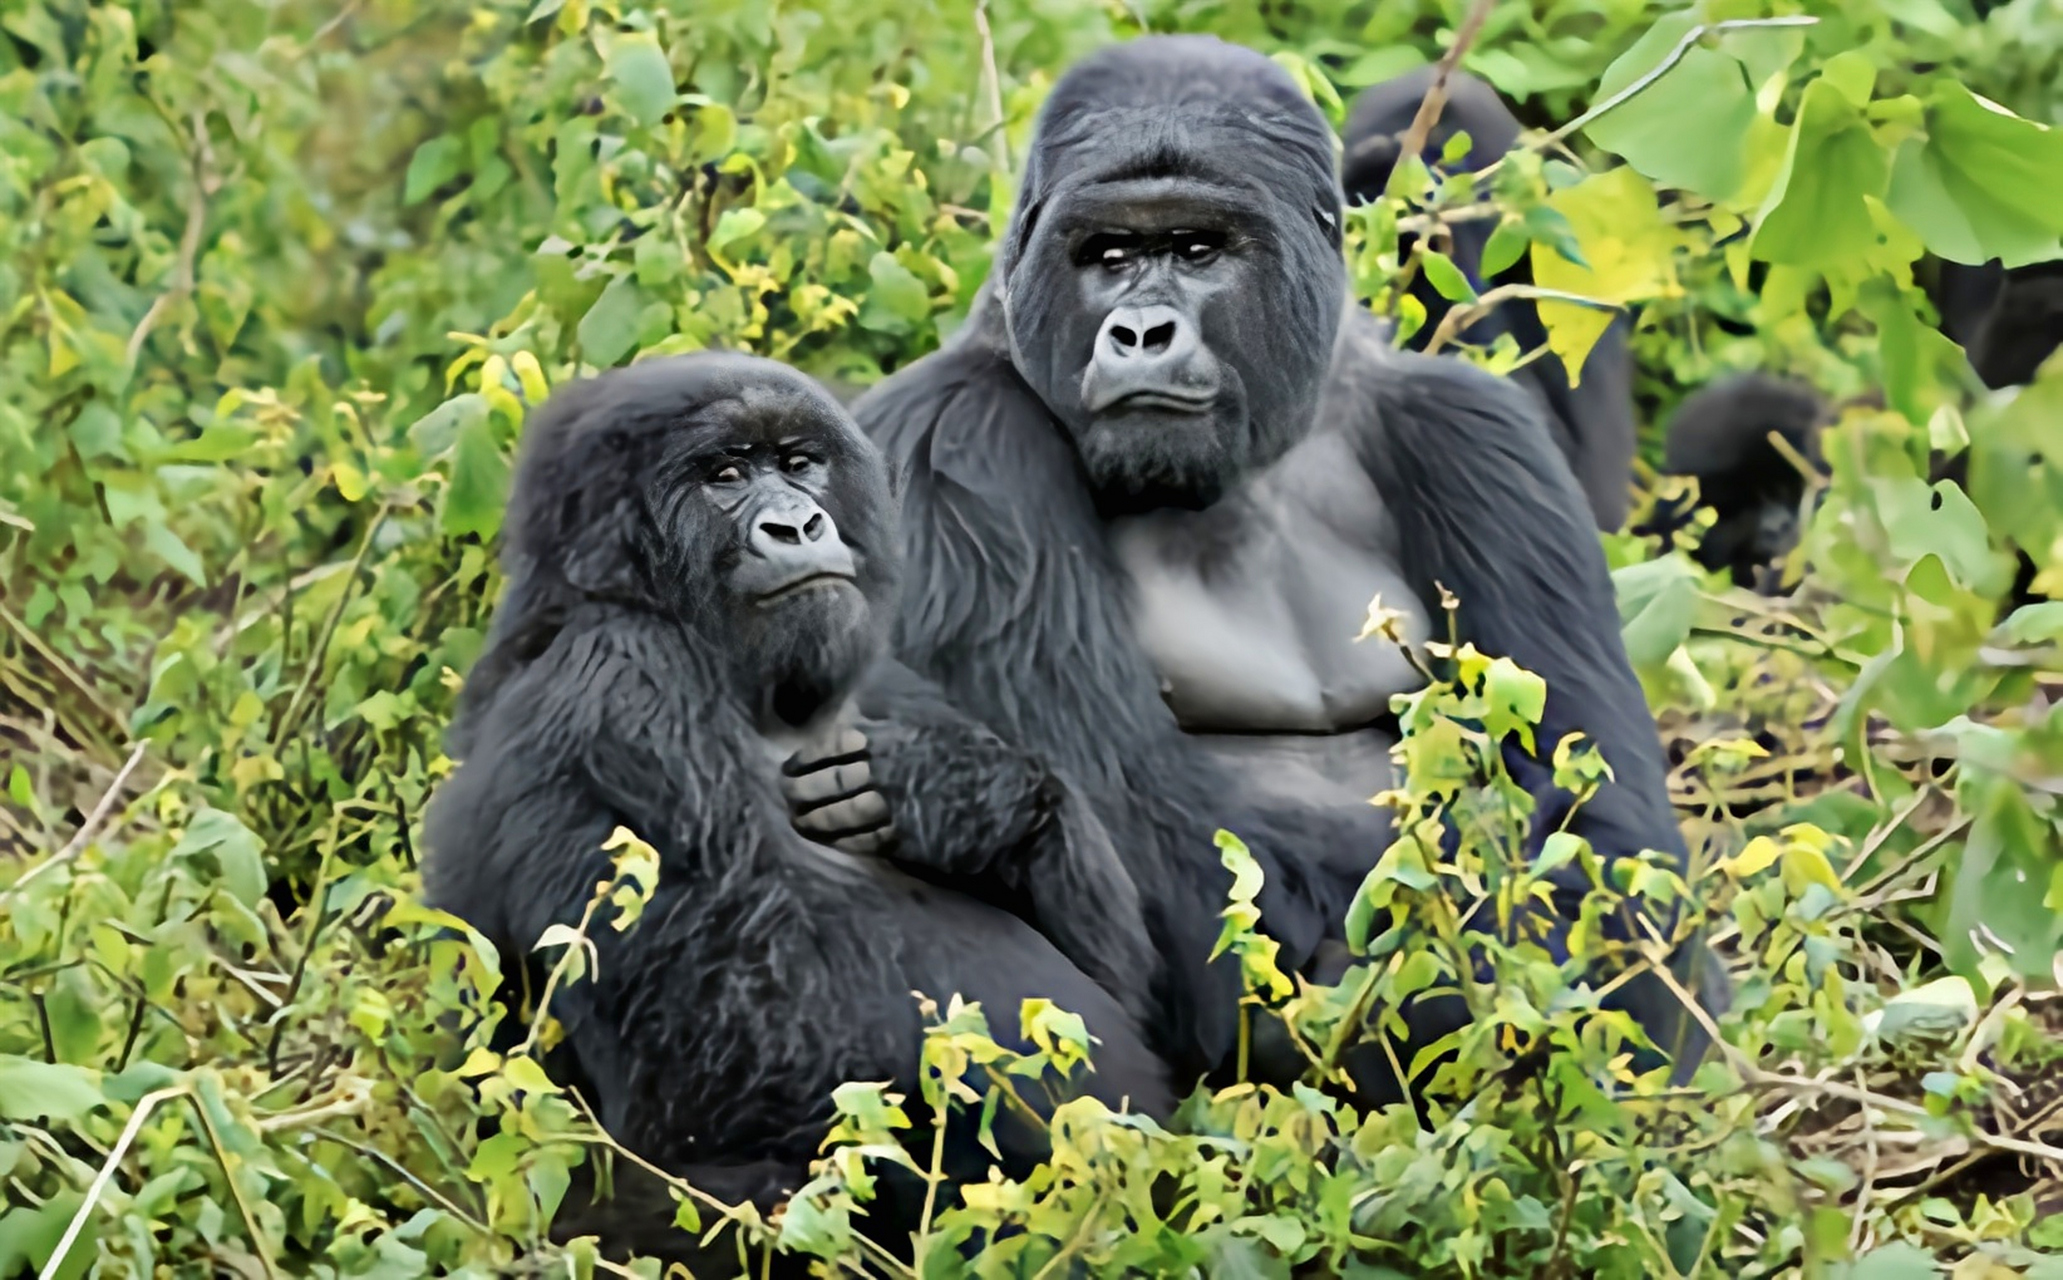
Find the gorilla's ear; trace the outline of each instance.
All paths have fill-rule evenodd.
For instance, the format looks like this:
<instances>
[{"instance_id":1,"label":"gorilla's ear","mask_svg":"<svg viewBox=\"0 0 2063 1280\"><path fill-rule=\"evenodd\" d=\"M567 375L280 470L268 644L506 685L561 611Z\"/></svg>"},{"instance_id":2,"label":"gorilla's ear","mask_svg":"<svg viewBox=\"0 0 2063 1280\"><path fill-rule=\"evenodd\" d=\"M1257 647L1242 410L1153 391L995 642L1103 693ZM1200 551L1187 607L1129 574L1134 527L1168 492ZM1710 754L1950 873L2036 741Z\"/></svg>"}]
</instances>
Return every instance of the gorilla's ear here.
<instances>
[{"instance_id":1,"label":"gorilla's ear","mask_svg":"<svg viewBox=\"0 0 2063 1280\"><path fill-rule=\"evenodd\" d=\"M647 516L641 494L633 487L627 487L604 504L583 503L579 521L561 526L566 534L561 569L568 584L591 596L619 599L643 599L646 594L642 565L642 534Z\"/></svg>"},{"instance_id":2,"label":"gorilla's ear","mask_svg":"<svg viewBox=\"0 0 2063 1280\"><path fill-rule=\"evenodd\" d=\"M647 594L643 569L644 536L650 522L641 482L644 466L639 432L612 429L589 419L583 429L567 432L552 466L536 477L540 482L532 492L525 549L542 564L556 566L567 585L580 592L597 597L643 600Z\"/></svg>"}]
</instances>

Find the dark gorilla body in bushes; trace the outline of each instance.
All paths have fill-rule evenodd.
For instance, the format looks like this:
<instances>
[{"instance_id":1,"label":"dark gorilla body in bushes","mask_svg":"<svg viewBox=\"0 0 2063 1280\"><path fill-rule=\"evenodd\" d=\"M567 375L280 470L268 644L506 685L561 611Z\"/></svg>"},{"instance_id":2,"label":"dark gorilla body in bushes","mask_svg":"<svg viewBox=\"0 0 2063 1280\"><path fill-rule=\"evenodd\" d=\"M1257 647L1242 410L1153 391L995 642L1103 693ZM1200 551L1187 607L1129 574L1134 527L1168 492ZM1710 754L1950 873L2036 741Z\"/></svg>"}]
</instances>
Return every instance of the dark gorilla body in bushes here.
<instances>
[{"instance_id":1,"label":"dark gorilla body in bushes","mask_svg":"<svg viewBox=\"0 0 2063 1280\"><path fill-rule=\"evenodd\" d=\"M781 365L749 357L707 355L648 362L563 389L530 423L507 524L507 587L485 652L467 685L452 743L464 762L431 806L426 880L432 902L470 921L502 950L513 1007L525 965L534 993L549 965L529 950L548 925L576 923L595 885L610 874L602 844L620 824L656 847L660 881L641 921L625 933L596 925L597 972L556 992L551 1010L567 1031L552 1068L593 1101L606 1128L629 1148L724 1198L768 1202L800 1184L823 1135L836 1085L885 1079L914 1096L923 1022L912 992L982 1001L999 1041L1013 1043L1022 999L1043 996L1082 1016L1100 1044L1083 1088L1107 1102L1164 1114L1170 1103L1160 1064L1142 1043L1140 977L1153 968L1136 891L1099 827L1048 773L878 658L899 572L892 499L879 455L827 393ZM687 1250L664 1195L647 1186L640 1202L580 1227L662 1252ZM1020 1172L1044 1151L1036 1126L998 1124L1006 1165ZM955 1173L979 1178L979 1150L965 1133L954 1138ZM886 1231L899 1224L893 1186L872 1221Z\"/></svg>"},{"instance_id":2,"label":"dark gorilla body in bushes","mask_svg":"<svg viewBox=\"0 0 2063 1280\"><path fill-rule=\"evenodd\" d=\"M1557 447L1568 460L1601 530L1618 530L1628 514L1636 436L1628 319L1619 315L1598 339L1573 382L1561 358L1550 350L1512 375L1540 400ZM1435 69L1428 66L1370 87L1357 98L1344 129L1343 185L1350 203L1380 198L1400 157L1400 145L1432 83ZM1451 73L1442 113L1428 135L1420 158L1437 173L1446 147L1456 134L1466 133L1470 148L1452 168L1475 173L1502 159L1518 141L1522 126L1494 88L1466 72ZM1482 268L1495 220L1473 219L1452 224L1450 258L1480 294L1500 284L1532 284L1531 268L1523 258L1489 278ZM1510 299L1459 332L1465 341L1486 346L1508 332L1523 352L1543 348L1548 337L1533 300ZM1421 350L1453 306L1420 272L1409 290L1425 309L1425 322L1409 341ZM1409 250L1412 238L1407 232L1399 251Z\"/></svg>"},{"instance_id":3,"label":"dark gorilla body in bushes","mask_svg":"<svg viewBox=\"0 0 2063 1280\"><path fill-rule=\"evenodd\" d=\"M1666 795L1661 744L1621 643L1615 601L1588 504L1531 396L1465 363L1391 351L1384 328L1347 298L1332 133L1295 84L1263 55L1206 38L1149 36L1087 58L1058 82L1037 127L1017 207L985 294L959 337L861 397L854 413L903 471L908 569L896 653L1010 741L1034 750L1084 788L1142 888L1163 967L1156 980L1156 1044L1183 1073L1219 1069L1234 1050L1238 973L1233 962L1208 963L1228 880L1211 846L1218 826L1245 837L1264 869L1261 926L1280 943L1284 967L1331 979L1343 966L1336 936L1356 888L1389 839L1388 820L1365 800L1389 784L1390 697L1417 681L1393 648L1352 642L1371 596L1408 611L1407 630L1425 639L1443 587L1458 594L1464 638L1539 672L1549 682L1541 751L1578 729L1598 744L1616 775L1573 819L1607 861L1655 848L1682 864L1686 851ZM1616 991L1660 1044L1697 1047L1680 1004L1650 975ZM1543 805L1534 847L1568 810L1545 759L1511 749L1512 768ZM1466 1016L1457 999L1433 999L1406 1010L1412 1048L1432 1042ZM1371 1098L1401 1094L1375 1048L1359 1078ZM1586 885L1561 882L1557 908L1572 912Z\"/></svg>"}]
</instances>

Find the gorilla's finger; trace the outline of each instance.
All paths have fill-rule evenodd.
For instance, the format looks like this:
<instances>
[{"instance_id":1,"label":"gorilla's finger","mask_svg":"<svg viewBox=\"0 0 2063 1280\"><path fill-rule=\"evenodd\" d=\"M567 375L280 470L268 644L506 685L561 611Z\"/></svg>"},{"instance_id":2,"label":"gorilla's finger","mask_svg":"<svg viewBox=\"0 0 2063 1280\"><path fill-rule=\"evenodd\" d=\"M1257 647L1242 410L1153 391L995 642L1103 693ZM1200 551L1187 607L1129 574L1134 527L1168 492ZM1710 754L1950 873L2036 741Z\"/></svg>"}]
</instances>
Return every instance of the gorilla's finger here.
<instances>
[{"instance_id":1,"label":"gorilla's finger","mask_svg":"<svg viewBox=\"0 0 2063 1280\"><path fill-rule=\"evenodd\" d=\"M857 730L848 728L841 731L829 742L820 741L809 743L795 753L782 765L783 776L793 777L817 771L829 766L862 761L867 758L868 744L864 735Z\"/></svg>"},{"instance_id":2,"label":"gorilla's finger","mask_svg":"<svg viewBox=\"0 0 2063 1280\"><path fill-rule=\"evenodd\" d=\"M835 847L846 853L859 856L878 856L891 851L897 844L898 834L892 824L875 831L859 833L840 838L832 842Z\"/></svg>"},{"instance_id":3,"label":"gorilla's finger","mask_svg":"<svg viewBox=\"0 0 2063 1280\"><path fill-rule=\"evenodd\" d=\"M803 812L868 791L872 786L870 763L863 759L852 763L836 765L784 781L783 788L792 806Z\"/></svg>"},{"instance_id":4,"label":"gorilla's finger","mask_svg":"<svg viewBox=\"0 0 2063 1280\"><path fill-rule=\"evenodd\" d=\"M868 791L859 795L820 807L798 816L795 820L796 827L808 834L832 837L873 830L885 824L890 816L886 801L878 792Z\"/></svg>"}]
</instances>

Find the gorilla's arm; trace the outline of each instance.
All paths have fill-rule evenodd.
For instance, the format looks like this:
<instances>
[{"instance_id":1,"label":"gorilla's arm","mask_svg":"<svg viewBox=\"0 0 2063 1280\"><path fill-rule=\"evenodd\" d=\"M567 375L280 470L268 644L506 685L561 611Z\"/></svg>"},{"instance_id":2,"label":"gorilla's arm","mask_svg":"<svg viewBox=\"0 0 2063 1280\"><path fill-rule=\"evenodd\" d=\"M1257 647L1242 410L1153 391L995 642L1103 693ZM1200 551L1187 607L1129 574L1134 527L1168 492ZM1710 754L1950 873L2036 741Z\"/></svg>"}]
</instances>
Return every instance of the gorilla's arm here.
<instances>
[{"instance_id":1,"label":"gorilla's arm","mask_svg":"<svg viewBox=\"0 0 2063 1280\"><path fill-rule=\"evenodd\" d=\"M1605 856L1653 848L1683 859L1684 844L1666 797L1664 760L1654 723L1623 647L1613 586L1581 496L1564 461L1555 455L1536 403L1510 383L1463 363L1398 354L1367 374L1374 386L1379 425L1356 436L1366 465L1398 523L1402 568L1435 618L1441 585L1458 596L1461 633L1483 651L1508 657L1547 679L1548 695L1538 742L1544 756L1564 734L1580 730L1597 743L1617 778L1579 812L1574 825Z\"/></svg>"},{"instance_id":2,"label":"gorilla's arm","mask_svg":"<svg viewBox=\"0 0 2063 1280\"><path fill-rule=\"evenodd\" d=\"M1598 747L1615 777L1579 809L1570 824L1607 862L1652 848L1683 868L1689 858L1666 793L1666 767L1657 731L1625 652L1609 572L1573 477L1553 449L1535 403L1515 386L1464 363L1404 354L1384 359L1353 375L1372 391L1378 422L1356 436L1371 474L1398 521L1403 567L1435 616L1440 585L1458 596L1461 635L1485 652L1505 656L1545 678L1548 692L1534 757L1508 746L1507 763L1540 804L1534 847L1567 811L1568 797L1553 787L1550 752L1563 735L1580 730ZM1627 985L1625 1003L1664 1049L1678 1043L1684 1012L1658 982L1646 978ZM1580 897L1585 887L1572 863L1556 879L1566 904ZM1703 957L1702 944L1686 949L1687 957Z\"/></svg>"}]
</instances>

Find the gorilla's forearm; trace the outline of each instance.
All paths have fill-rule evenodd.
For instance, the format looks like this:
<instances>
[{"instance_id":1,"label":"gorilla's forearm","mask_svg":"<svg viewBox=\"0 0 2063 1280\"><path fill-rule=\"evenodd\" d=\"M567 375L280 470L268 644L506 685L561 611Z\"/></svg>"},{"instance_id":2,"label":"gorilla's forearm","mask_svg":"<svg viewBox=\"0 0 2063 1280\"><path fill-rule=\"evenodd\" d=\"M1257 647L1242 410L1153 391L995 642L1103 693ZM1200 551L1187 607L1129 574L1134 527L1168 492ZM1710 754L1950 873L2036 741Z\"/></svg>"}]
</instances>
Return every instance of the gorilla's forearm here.
<instances>
[{"instance_id":1,"label":"gorilla's forearm","mask_svg":"<svg viewBox=\"0 0 2063 1280\"><path fill-rule=\"evenodd\" d=\"M1043 765L949 705L939 691L897 663L876 675L861 703L875 717L865 727L877 783L887 797L899 836L894 860L913 871L1017 913L1053 941L1060 951L1137 1015L1147 1014L1144 977L1157 968L1137 887L1090 808Z\"/></svg>"}]
</instances>

